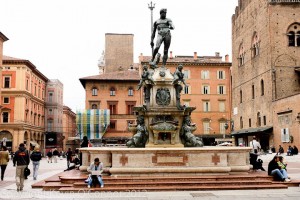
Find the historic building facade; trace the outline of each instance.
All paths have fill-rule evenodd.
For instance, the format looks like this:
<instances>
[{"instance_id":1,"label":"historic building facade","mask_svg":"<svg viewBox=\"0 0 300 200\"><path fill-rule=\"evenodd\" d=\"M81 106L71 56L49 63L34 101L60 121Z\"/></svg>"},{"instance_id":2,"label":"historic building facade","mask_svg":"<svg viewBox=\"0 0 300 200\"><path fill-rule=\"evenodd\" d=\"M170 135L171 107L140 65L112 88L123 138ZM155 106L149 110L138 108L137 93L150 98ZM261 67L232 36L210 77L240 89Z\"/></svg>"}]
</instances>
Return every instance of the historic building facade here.
<instances>
[{"instance_id":1,"label":"historic building facade","mask_svg":"<svg viewBox=\"0 0 300 200\"><path fill-rule=\"evenodd\" d=\"M74 137L76 137L76 114L67 106L63 106L63 136L64 140L63 141L63 145L62 149L66 152L69 147L75 150L76 144L75 140L74 142Z\"/></svg>"},{"instance_id":2,"label":"historic building facade","mask_svg":"<svg viewBox=\"0 0 300 200\"><path fill-rule=\"evenodd\" d=\"M185 80L188 86L183 86L183 89L181 93L181 104L187 106L196 107L196 110L192 114L192 122L197 125L197 130L193 133L197 136L203 138L204 145L212 145L216 141L230 138L230 132L232 127L231 120L231 88L230 79L231 75L229 57L225 55L225 61L222 61L222 58L218 52L213 56L198 56L196 51L192 56L173 56L171 51L166 66L173 74L180 63L183 65L183 71L185 75ZM151 57L140 55L140 61L141 67L148 64ZM162 62L158 65L161 66Z\"/></svg>"},{"instance_id":3,"label":"historic building facade","mask_svg":"<svg viewBox=\"0 0 300 200\"><path fill-rule=\"evenodd\" d=\"M57 148L60 150L64 149L63 148L63 114L63 85L59 80L55 79L51 79L47 82L46 87L45 112L45 124L46 140L45 142L46 148Z\"/></svg>"},{"instance_id":4,"label":"historic building facade","mask_svg":"<svg viewBox=\"0 0 300 200\"><path fill-rule=\"evenodd\" d=\"M110 124L107 130L102 139L102 143L124 143L133 134L128 131L128 123L135 123L136 118L133 112L133 107L141 104L141 92L136 90L137 85L139 82L139 74L138 70L130 69L125 70L117 71L89 77L80 78L81 83L85 89L86 96L85 107L87 109L110 109Z\"/></svg>"},{"instance_id":5,"label":"historic building facade","mask_svg":"<svg viewBox=\"0 0 300 200\"><path fill-rule=\"evenodd\" d=\"M41 73L31 62L27 60L3 56L3 66L1 88L2 95L1 102L2 107L1 111L0 132L6 135L8 141L7 146L13 151L17 150L19 143L25 143L29 148L31 144L34 146L38 144L43 148L44 144L44 129L45 117L44 112L46 83L49 79Z\"/></svg>"},{"instance_id":6,"label":"historic building facade","mask_svg":"<svg viewBox=\"0 0 300 200\"><path fill-rule=\"evenodd\" d=\"M300 145L299 129L300 107L295 103L299 100L300 90L300 75L299 71L300 61L300 2L291 0L239 0L239 4L232 18L232 53L233 57L232 66L232 100L233 118L235 126L235 130L232 134L236 139L237 144L244 143L247 147L253 136L256 135L261 143L262 147L266 150L273 146L278 150L278 145L283 145L286 150L289 145Z\"/></svg>"}]
</instances>

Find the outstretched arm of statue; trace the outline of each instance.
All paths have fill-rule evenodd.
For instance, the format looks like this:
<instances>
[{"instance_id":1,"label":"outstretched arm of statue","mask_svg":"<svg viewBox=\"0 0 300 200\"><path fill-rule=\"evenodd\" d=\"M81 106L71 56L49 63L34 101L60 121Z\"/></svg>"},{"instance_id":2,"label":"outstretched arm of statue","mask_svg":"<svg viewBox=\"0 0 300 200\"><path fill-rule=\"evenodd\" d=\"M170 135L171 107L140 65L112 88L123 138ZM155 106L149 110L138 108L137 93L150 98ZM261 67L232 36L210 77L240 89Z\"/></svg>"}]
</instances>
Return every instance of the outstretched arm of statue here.
<instances>
[{"instance_id":1,"label":"outstretched arm of statue","mask_svg":"<svg viewBox=\"0 0 300 200\"><path fill-rule=\"evenodd\" d=\"M169 28L172 30L176 29L175 28L175 27L171 19L169 19L168 24L169 24Z\"/></svg>"},{"instance_id":2,"label":"outstretched arm of statue","mask_svg":"<svg viewBox=\"0 0 300 200\"><path fill-rule=\"evenodd\" d=\"M151 41L150 44L152 48L154 45L153 39L154 40L157 27L157 23L155 22L154 24L152 33L151 37Z\"/></svg>"}]
</instances>

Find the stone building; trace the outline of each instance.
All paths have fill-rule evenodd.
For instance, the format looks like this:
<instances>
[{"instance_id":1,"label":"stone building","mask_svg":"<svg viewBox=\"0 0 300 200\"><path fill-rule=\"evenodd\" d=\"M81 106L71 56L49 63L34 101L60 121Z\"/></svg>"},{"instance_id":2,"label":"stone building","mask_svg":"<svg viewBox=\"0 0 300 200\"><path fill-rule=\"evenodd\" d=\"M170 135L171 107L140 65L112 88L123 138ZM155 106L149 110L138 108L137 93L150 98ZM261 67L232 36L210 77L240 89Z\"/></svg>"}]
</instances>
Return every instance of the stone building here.
<instances>
[{"instance_id":1,"label":"stone building","mask_svg":"<svg viewBox=\"0 0 300 200\"><path fill-rule=\"evenodd\" d=\"M173 74L179 64L183 64L183 69L185 76L185 80L187 84L183 89L181 95L181 104L187 106L196 107L196 110L191 115L193 123L196 123L198 129L193 133L197 136L203 138L204 145L212 145L215 141L229 140L231 141L230 137L231 125L231 90L230 80L231 74L230 70L231 64L228 55L224 57L226 61L222 61L222 58L218 52L216 52L215 56L198 56L196 51L193 56L173 56L171 50L166 66ZM150 56L143 56L141 53L140 60L141 66L149 64Z\"/></svg>"},{"instance_id":2,"label":"stone building","mask_svg":"<svg viewBox=\"0 0 300 200\"><path fill-rule=\"evenodd\" d=\"M46 149L57 148L62 151L63 145L63 111L63 85L59 80L55 79L50 79L46 84L46 91L45 96L46 94L45 105L45 132L46 142L45 140Z\"/></svg>"},{"instance_id":3,"label":"stone building","mask_svg":"<svg viewBox=\"0 0 300 200\"><path fill-rule=\"evenodd\" d=\"M20 143L25 143L27 147L39 145L43 148L44 146L44 134L45 126L44 128L45 119L44 112L46 83L49 79L44 75L28 60L21 59L3 56L3 66L1 88L2 95L1 102L2 107L1 110L1 114L0 129L1 135L5 134L7 139L7 145L12 151L16 151Z\"/></svg>"},{"instance_id":4,"label":"stone building","mask_svg":"<svg viewBox=\"0 0 300 200\"><path fill-rule=\"evenodd\" d=\"M274 146L278 151L278 145L283 145L286 151L288 145L300 146L299 128L300 108L296 103L300 96L300 78L299 74L300 58L300 1L290 0L239 0L239 4L236 8L235 13L232 17L232 53L233 57L232 66L232 97L233 118L235 126L235 130L232 134L236 139L237 144L244 143L247 147L253 136L256 135L262 146L262 148L266 150Z\"/></svg>"}]
</instances>

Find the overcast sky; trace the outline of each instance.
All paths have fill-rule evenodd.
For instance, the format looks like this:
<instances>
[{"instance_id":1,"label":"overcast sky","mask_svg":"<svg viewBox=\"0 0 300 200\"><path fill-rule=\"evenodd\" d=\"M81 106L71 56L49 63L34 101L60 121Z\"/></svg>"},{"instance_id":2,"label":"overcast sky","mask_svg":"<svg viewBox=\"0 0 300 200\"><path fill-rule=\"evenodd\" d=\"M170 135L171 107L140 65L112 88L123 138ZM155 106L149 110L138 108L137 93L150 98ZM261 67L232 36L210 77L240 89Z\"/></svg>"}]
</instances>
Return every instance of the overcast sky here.
<instances>
[{"instance_id":1,"label":"overcast sky","mask_svg":"<svg viewBox=\"0 0 300 200\"><path fill-rule=\"evenodd\" d=\"M29 60L49 79L58 79L64 84L64 105L69 106L74 111L85 108L85 94L84 89L80 83L79 78L98 74L97 64L105 45L105 33L127 33L134 34L134 61L138 62L138 54L151 55L150 39L151 27L151 17L148 5L152 0L24 0L0 0L0 31L10 39L4 43L4 55ZM173 20L176 29L172 31L172 43L169 50L173 51L173 55L193 55L193 52L197 52L199 56L212 56L219 51L224 60L224 55L229 54L231 59L231 19L239 0L185 0L181 1L167 0L153 0L155 7L153 12L154 20L159 19L159 10L167 7L167 17Z\"/></svg>"}]
</instances>

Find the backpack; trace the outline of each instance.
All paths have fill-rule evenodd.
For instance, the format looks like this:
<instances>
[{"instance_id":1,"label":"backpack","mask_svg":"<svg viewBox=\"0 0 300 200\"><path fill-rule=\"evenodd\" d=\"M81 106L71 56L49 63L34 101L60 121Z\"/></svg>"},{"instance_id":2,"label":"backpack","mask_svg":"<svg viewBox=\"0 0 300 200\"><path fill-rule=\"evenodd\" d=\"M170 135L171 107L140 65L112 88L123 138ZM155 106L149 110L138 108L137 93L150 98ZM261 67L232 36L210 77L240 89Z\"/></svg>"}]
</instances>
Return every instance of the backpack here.
<instances>
[{"instance_id":1,"label":"backpack","mask_svg":"<svg viewBox=\"0 0 300 200\"><path fill-rule=\"evenodd\" d=\"M40 161L41 159L41 153L39 152L33 152L30 157L32 161Z\"/></svg>"}]
</instances>

